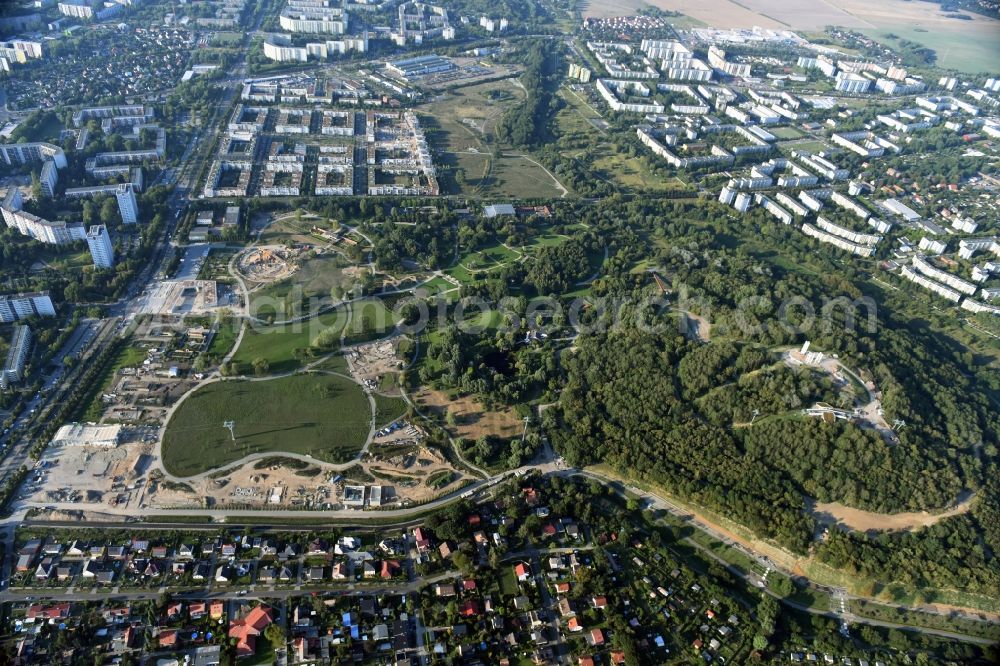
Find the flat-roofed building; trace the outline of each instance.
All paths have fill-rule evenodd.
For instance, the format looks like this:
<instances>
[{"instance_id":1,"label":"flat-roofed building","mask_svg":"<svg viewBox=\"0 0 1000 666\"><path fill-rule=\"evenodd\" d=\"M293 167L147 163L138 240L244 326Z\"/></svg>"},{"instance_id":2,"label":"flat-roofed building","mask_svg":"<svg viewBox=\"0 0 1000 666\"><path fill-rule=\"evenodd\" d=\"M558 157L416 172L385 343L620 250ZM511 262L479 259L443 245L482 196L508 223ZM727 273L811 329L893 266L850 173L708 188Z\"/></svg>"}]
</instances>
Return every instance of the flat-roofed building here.
<instances>
[{"instance_id":1,"label":"flat-roofed building","mask_svg":"<svg viewBox=\"0 0 1000 666\"><path fill-rule=\"evenodd\" d=\"M52 445L71 446L89 446L109 448L117 446L120 440L121 430L121 425L104 425L73 423L62 426L58 429L52 440Z\"/></svg>"},{"instance_id":2,"label":"flat-roofed building","mask_svg":"<svg viewBox=\"0 0 1000 666\"><path fill-rule=\"evenodd\" d=\"M40 187L43 195L50 198L54 197L56 188L58 181L58 173L54 160L48 159L43 163L40 175Z\"/></svg>"},{"instance_id":3,"label":"flat-roofed building","mask_svg":"<svg viewBox=\"0 0 1000 666\"><path fill-rule=\"evenodd\" d=\"M455 70L455 64L448 58L434 54L386 62L386 68L391 74L405 81L431 74Z\"/></svg>"},{"instance_id":4,"label":"flat-roofed building","mask_svg":"<svg viewBox=\"0 0 1000 666\"><path fill-rule=\"evenodd\" d=\"M7 323L28 318L34 316L55 316L55 310L48 292L31 292L14 294L0 295L0 322Z\"/></svg>"},{"instance_id":5,"label":"flat-roofed building","mask_svg":"<svg viewBox=\"0 0 1000 666\"><path fill-rule=\"evenodd\" d=\"M31 331L27 326L19 325L14 328L13 337L3 367L0 371L0 388L7 389L10 385L23 379L25 369L29 355L32 341Z\"/></svg>"},{"instance_id":6,"label":"flat-roofed building","mask_svg":"<svg viewBox=\"0 0 1000 666\"><path fill-rule=\"evenodd\" d=\"M115 262L114 251L107 229L105 225L95 225L90 227L87 234L87 241L93 260L94 266L98 268L109 268L113 267Z\"/></svg>"}]
</instances>

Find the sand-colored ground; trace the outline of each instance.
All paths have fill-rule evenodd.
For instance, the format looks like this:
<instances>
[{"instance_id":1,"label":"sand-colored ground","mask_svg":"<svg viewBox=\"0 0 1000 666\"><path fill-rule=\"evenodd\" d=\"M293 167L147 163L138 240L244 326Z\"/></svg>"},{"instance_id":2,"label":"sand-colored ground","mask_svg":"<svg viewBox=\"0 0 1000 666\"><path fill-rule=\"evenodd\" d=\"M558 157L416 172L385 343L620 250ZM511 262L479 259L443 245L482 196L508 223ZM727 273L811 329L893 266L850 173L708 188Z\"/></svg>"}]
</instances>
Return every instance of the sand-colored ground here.
<instances>
[{"instance_id":1,"label":"sand-colored ground","mask_svg":"<svg viewBox=\"0 0 1000 666\"><path fill-rule=\"evenodd\" d=\"M452 437L459 437L474 441L486 435L493 435L504 438L519 436L523 429L523 422L517 415L514 410L510 408L498 411L488 411L470 396L464 396L452 399L444 392L424 389L410 395L421 411L430 412L442 417L447 411L453 415L455 425L447 427Z\"/></svg>"},{"instance_id":2,"label":"sand-colored ground","mask_svg":"<svg viewBox=\"0 0 1000 666\"><path fill-rule=\"evenodd\" d=\"M813 514L816 519L825 524L833 524L857 531L889 531L908 530L931 526L945 518L966 513L971 508L975 495L970 495L941 513L930 513L925 511L890 514L876 513L854 508L838 503L817 503L813 509Z\"/></svg>"},{"instance_id":3,"label":"sand-colored ground","mask_svg":"<svg viewBox=\"0 0 1000 666\"><path fill-rule=\"evenodd\" d=\"M349 350L345 354L351 374L358 381L370 389L377 390L384 375L397 372L401 365L396 353L397 339L389 339L355 347ZM400 392L393 383L393 388L383 391L384 395L399 396Z\"/></svg>"}]
</instances>

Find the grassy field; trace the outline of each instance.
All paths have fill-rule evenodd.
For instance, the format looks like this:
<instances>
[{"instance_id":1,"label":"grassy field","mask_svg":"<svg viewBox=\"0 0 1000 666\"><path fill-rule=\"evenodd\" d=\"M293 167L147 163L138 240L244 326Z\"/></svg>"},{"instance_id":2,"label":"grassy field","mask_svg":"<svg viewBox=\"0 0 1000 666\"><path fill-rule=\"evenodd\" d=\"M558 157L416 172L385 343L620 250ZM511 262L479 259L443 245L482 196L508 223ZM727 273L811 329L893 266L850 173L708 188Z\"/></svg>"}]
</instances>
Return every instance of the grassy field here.
<instances>
[{"instance_id":1,"label":"grassy field","mask_svg":"<svg viewBox=\"0 0 1000 666\"><path fill-rule=\"evenodd\" d=\"M389 397L374 393L373 397L376 406L375 415L375 427L378 428L385 426L406 414L409 405L403 398L397 397Z\"/></svg>"},{"instance_id":2,"label":"grassy field","mask_svg":"<svg viewBox=\"0 0 1000 666\"><path fill-rule=\"evenodd\" d=\"M271 373L289 372L303 365L295 350L309 348L323 331L331 331L334 335L342 329L347 319L343 308L293 324L268 326L256 325L247 328L239 348L233 358L233 362L242 365L245 372L250 372L249 366L256 358L262 358L268 361Z\"/></svg>"},{"instance_id":3,"label":"grassy field","mask_svg":"<svg viewBox=\"0 0 1000 666\"><path fill-rule=\"evenodd\" d=\"M779 139L785 139L783 140L800 138L805 135L799 130L793 127L779 127L768 130Z\"/></svg>"},{"instance_id":4,"label":"grassy field","mask_svg":"<svg viewBox=\"0 0 1000 666\"><path fill-rule=\"evenodd\" d=\"M163 442L163 464L169 473L179 476L190 476L223 466L249 454L267 452L288 452L309 455L323 461L339 462L351 459L363 445L369 432L371 410L364 392L355 382L339 376L312 374L301 374L263 381L228 381L211 383L197 390L182 403L167 425ZM228 420L235 421L235 443L222 424Z\"/></svg>"},{"instance_id":5,"label":"grassy field","mask_svg":"<svg viewBox=\"0 0 1000 666\"><path fill-rule=\"evenodd\" d=\"M218 358L222 357L231 350L237 337L239 324L235 318L231 316L225 316L220 319L216 333L211 342L207 351L208 355Z\"/></svg>"},{"instance_id":6,"label":"grassy field","mask_svg":"<svg viewBox=\"0 0 1000 666\"><path fill-rule=\"evenodd\" d=\"M504 112L523 99L525 93L511 80L501 80L461 88L443 93L418 109L429 140L441 152L440 163L444 166L442 184L446 193L490 197L515 196L521 198L544 198L561 196L562 192L543 168L515 154L494 154L496 124Z\"/></svg>"},{"instance_id":7,"label":"grassy field","mask_svg":"<svg viewBox=\"0 0 1000 666\"><path fill-rule=\"evenodd\" d=\"M330 293L333 286L342 286L352 283L352 279L342 276L342 270L347 264L339 255L323 255L306 260L295 273L287 278L260 288L251 293L250 304L251 314L262 317L271 313L278 319L286 318L287 314L283 309L286 298L298 290L309 309L313 311L317 308L332 303Z\"/></svg>"},{"instance_id":8,"label":"grassy field","mask_svg":"<svg viewBox=\"0 0 1000 666\"><path fill-rule=\"evenodd\" d=\"M351 319L346 328L344 339L344 345L356 344L384 337L393 331L398 321L398 316L379 298L368 298L351 304Z\"/></svg>"},{"instance_id":9,"label":"grassy field","mask_svg":"<svg viewBox=\"0 0 1000 666\"><path fill-rule=\"evenodd\" d=\"M902 39L913 41L935 50L937 57L937 65L971 74L983 72L994 74L1000 71L1000 21L993 31L970 29L967 33L947 31L941 31L936 25L927 28L902 22L861 30L868 36L891 48L896 48ZM969 23L965 21L954 21L960 24ZM896 38L888 37L895 34Z\"/></svg>"}]
</instances>

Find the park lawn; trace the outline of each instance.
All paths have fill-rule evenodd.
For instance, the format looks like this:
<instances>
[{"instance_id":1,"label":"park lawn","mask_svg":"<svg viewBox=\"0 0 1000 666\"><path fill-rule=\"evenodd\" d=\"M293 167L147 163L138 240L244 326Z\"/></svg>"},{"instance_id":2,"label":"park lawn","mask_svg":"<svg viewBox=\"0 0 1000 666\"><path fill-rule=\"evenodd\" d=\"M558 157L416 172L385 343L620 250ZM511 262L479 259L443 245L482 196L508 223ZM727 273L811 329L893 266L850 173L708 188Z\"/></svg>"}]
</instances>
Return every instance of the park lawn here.
<instances>
[{"instance_id":1,"label":"park lawn","mask_svg":"<svg viewBox=\"0 0 1000 666\"><path fill-rule=\"evenodd\" d=\"M374 392L372 395L376 406L375 411L375 427L380 428L389 424L405 415L409 406L405 399L398 397L385 396Z\"/></svg>"},{"instance_id":2,"label":"park lawn","mask_svg":"<svg viewBox=\"0 0 1000 666\"><path fill-rule=\"evenodd\" d=\"M344 345L350 345L377 339L387 336L394 331L399 319L396 312L386 306L385 302L378 298L367 298L362 300L350 303L351 318L346 327L344 338Z\"/></svg>"},{"instance_id":3,"label":"park lawn","mask_svg":"<svg viewBox=\"0 0 1000 666\"><path fill-rule=\"evenodd\" d=\"M315 369L347 375L350 373L346 358L340 353L336 353L312 367Z\"/></svg>"},{"instance_id":4,"label":"park lawn","mask_svg":"<svg viewBox=\"0 0 1000 666\"><path fill-rule=\"evenodd\" d=\"M477 280L476 276L463 266L459 264L445 270L444 272L453 278L457 280L463 285L468 285L473 283Z\"/></svg>"},{"instance_id":5,"label":"park lawn","mask_svg":"<svg viewBox=\"0 0 1000 666\"><path fill-rule=\"evenodd\" d=\"M78 252L69 252L63 251L57 248L50 250L43 251L39 256L38 261L45 264L54 270L61 271L81 269L93 265L93 260L89 250L85 250Z\"/></svg>"},{"instance_id":6,"label":"park lawn","mask_svg":"<svg viewBox=\"0 0 1000 666\"><path fill-rule=\"evenodd\" d=\"M326 227L325 221L319 217L307 214L299 216L292 215L272 222L262 234L260 242L265 245L279 244L285 241L290 241L298 243L316 243L317 239L311 235L311 229L313 225Z\"/></svg>"},{"instance_id":7,"label":"park lawn","mask_svg":"<svg viewBox=\"0 0 1000 666\"><path fill-rule=\"evenodd\" d=\"M528 244L528 247L536 248L537 247L553 247L561 245L571 238L569 236L551 233L547 233L531 238Z\"/></svg>"},{"instance_id":8,"label":"park lawn","mask_svg":"<svg viewBox=\"0 0 1000 666\"><path fill-rule=\"evenodd\" d=\"M347 318L343 310L338 309L300 322L268 326L260 324L249 324L239 348L233 358L233 362L241 365L241 371L249 371L249 367L256 358L264 358L269 364L269 372L274 373L289 372L303 366L302 361L296 356L296 350L311 347L319 334L331 328L335 334L342 329Z\"/></svg>"},{"instance_id":9,"label":"park lawn","mask_svg":"<svg viewBox=\"0 0 1000 666\"><path fill-rule=\"evenodd\" d=\"M307 455L326 462L343 462L352 458L367 441L372 413L366 395L358 384L345 377L323 374L297 374L289 376L259 381L237 380L213 382L198 389L184 400L168 422L163 439L162 452L164 468L172 475L186 477L221 467L253 453L287 452ZM235 443L222 424L227 421L234 421Z\"/></svg>"},{"instance_id":10,"label":"park lawn","mask_svg":"<svg viewBox=\"0 0 1000 666\"><path fill-rule=\"evenodd\" d=\"M501 267L505 264L520 258L519 252L505 246L500 243L470 252L460 258L458 263L473 272L494 270Z\"/></svg>"},{"instance_id":11,"label":"park lawn","mask_svg":"<svg viewBox=\"0 0 1000 666\"><path fill-rule=\"evenodd\" d=\"M275 313L275 319L283 319L286 314L283 309L286 297L295 290L300 290L309 310L313 310L333 302L330 295L332 287L350 282L341 277L345 262L339 255L325 255L312 258L304 262L296 272L289 277L256 290L251 295L251 313L256 316Z\"/></svg>"},{"instance_id":12,"label":"park lawn","mask_svg":"<svg viewBox=\"0 0 1000 666\"><path fill-rule=\"evenodd\" d=\"M218 322L218 326L207 351L207 354L212 357L221 358L230 351L235 343L238 334L239 324L234 316L222 316Z\"/></svg>"},{"instance_id":13,"label":"park lawn","mask_svg":"<svg viewBox=\"0 0 1000 666\"><path fill-rule=\"evenodd\" d=\"M591 162L592 166L604 179L615 181L621 186L628 189L637 191L646 190L665 191L683 188L683 183L672 177L666 179L651 172L647 156L631 157L621 153L613 152Z\"/></svg>"},{"instance_id":14,"label":"park lawn","mask_svg":"<svg viewBox=\"0 0 1000 666\"><path fill-rule=\"evenodd\" d=\"M522 156L506 153L494 160L490 174L483 185L482 192L484 196L549 199L562 197L564 193L545 169Z\"/></svg>"},{"instance_id":15,"label":"park lawn","mask_svg":"<svg viewBox=\"0 0 1000 666\"><path fill-rule=\"evenodd\" d=\"M475 308L471 308L467 311L469 315L463 319L463 330L470 331L475 331L496 330L502 322L501 312L494 308L484 311Z\"/></svg>"},{"instance_id":16,"label":"park lawn","mask_svg":"<svg viewBox=\"0 0 1000 666\"><path fill-rule=\"evenodd\" d=\"M437 294L456 288L453 284L441 277L434 277L434 278L423 284L417 287L417 291L422 291L428 296Z\"/></svg>"}]
</instances>

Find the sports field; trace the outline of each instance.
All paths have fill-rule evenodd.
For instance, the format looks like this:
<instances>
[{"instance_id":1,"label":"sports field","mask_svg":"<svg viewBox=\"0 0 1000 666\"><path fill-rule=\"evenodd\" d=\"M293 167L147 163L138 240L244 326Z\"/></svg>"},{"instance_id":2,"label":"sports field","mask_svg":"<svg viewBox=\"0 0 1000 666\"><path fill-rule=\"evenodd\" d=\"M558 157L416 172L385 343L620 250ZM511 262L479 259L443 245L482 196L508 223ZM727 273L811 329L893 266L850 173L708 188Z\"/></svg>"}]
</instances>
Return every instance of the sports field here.
<instances>
[{"instance_id":1,"label":"sports field","mask_svg":"<svg viewBox=\"0 0 1000 666\"><path fill-rule=\"evenodd\" d=\"M962 20L948 17L941 11L939 3L922 0L794 0L647 0L589 0L583 15L595 17L629 15L647 3L664 10L677 11L705 24L720 28L759 27L815 31L833 25L856 29L892 47L894 41L884 36L890 34L918 42L937 51L938 65L970 73L989 71L996 73L1000 62L1000 21L967 12L973 20Z\"/></svg>"},{"instance_id":2,"label":"sports field","mask_svg":"<svg viewBox=\"0 0 1000 666\"><path fill-rule=\"evenodd\" d=\"M372 411L366 395L357 383L341 376L317 374L301 374L262 381L222 381L205 385L186 398L167 424L162 445L163 466L172 475L186 477L212 470L254 453L286 452L307 455L326 462L342 462L350 459L363 447L370 430ZM234 421L235 443L223 424L227 421Z\"/></svg>"}]
</instances>

